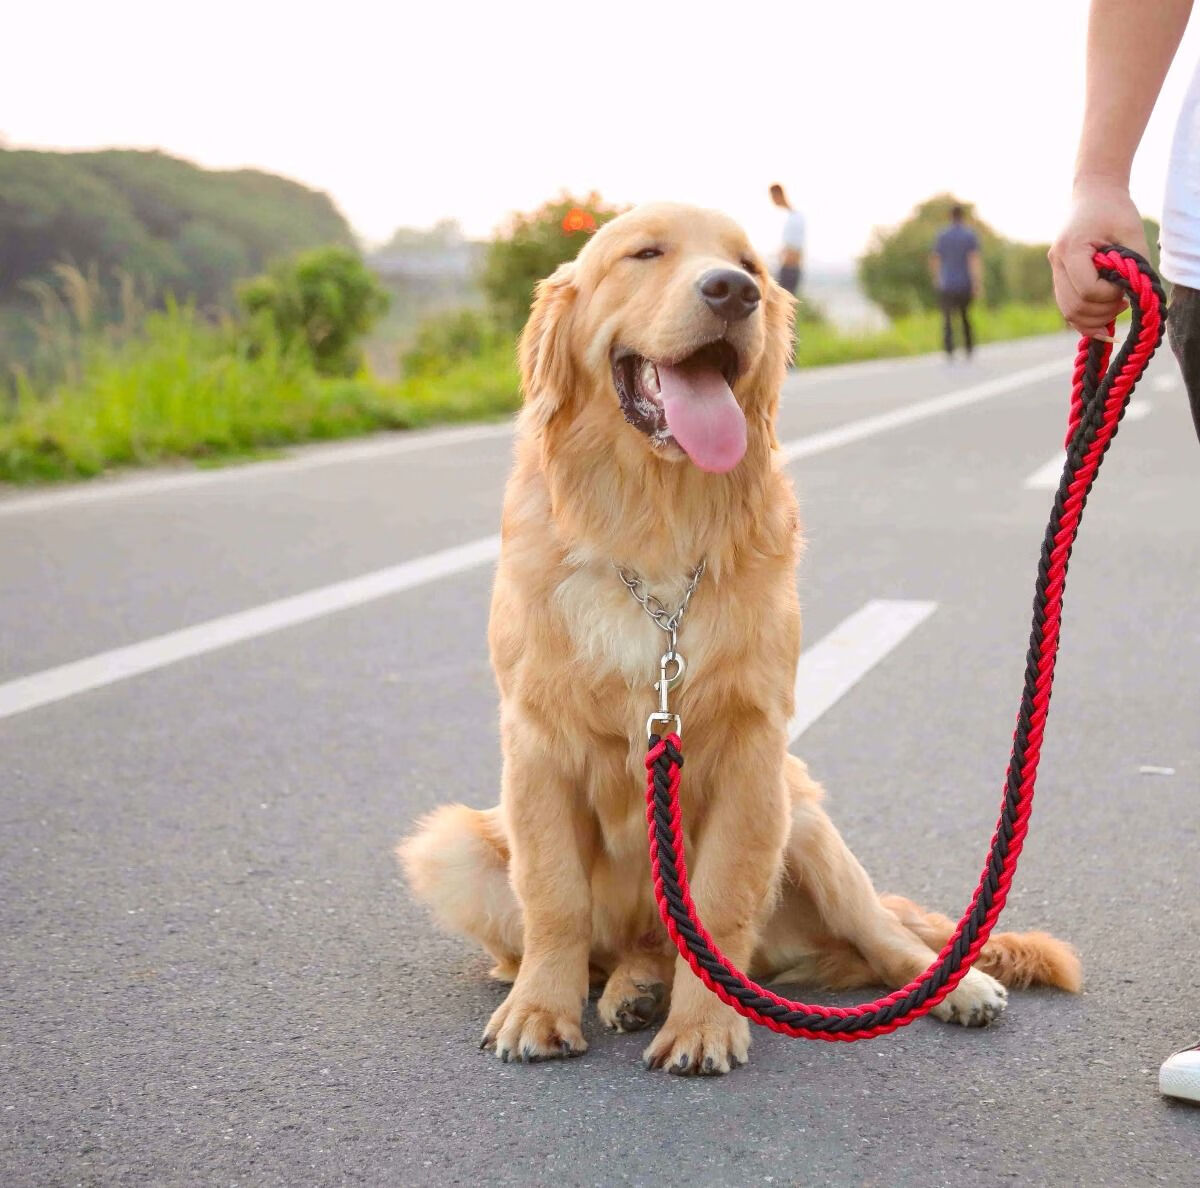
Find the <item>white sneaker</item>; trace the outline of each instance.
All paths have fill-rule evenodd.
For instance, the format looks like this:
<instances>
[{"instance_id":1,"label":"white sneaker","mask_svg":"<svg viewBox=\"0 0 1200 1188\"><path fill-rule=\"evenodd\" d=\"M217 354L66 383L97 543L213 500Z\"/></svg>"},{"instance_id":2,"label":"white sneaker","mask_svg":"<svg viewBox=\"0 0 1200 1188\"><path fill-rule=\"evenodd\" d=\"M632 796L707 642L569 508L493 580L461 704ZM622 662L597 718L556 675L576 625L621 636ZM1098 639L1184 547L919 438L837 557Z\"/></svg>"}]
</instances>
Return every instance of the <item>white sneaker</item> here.
<instances>
[{"instance_id":1,"label":"white sneaker","mask_svg":"<svg viewBox=\"0 0 1200 1188\"><path fill-rule=\"evenodd\" d=\"M1200 1044L1171 1055L1161 1066L1159 1080L1160 1091L1163 1095L1200 1104Z\"/></svg>"}]
</instances>

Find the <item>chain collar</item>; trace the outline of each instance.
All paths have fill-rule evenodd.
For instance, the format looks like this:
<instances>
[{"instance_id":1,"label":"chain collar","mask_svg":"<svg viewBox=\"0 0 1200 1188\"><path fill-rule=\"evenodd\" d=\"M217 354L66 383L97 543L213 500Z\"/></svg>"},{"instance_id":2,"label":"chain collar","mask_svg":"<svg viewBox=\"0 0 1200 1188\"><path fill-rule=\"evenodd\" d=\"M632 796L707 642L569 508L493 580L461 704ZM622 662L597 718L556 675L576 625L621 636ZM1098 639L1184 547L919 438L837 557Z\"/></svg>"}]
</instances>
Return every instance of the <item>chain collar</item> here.
<instances>
[{"instance_id":1,"label":"chain collar","mask_svg":"<svg viewBox=\"0 0 1200 1188\"><path fill-rule=\"evenodd\" d=\"M633 571L613 563L623 583L656 625L670 636L670 650L675 651L678 629L699 582L706 568L706 560L701 560L692 573L682 599L675 611L671 612L661 600L651 592L643 579Z\"/></svg>"},{"instance_id":2,"label":"chain collar","mask_svg":"<svg viewBox=\"0 0 1200 1188\"><path fill-rule=\"evenodd\" d=\"M682 734L681 716L669 710L668 691L682 679L686 667L684 659L677 649L677 637L680 624L706 567L706 560L701 560L692 573L680 604L672 613L663 602L649 590L644 581L637 574L614 563L621 580L654 623L669 636L669 647L660 660L660 678L653 684L659 696L659 710L648 717L647 724L647 736L654 736L660 724L664 727L673 724L676 737Z\"/></svg>"}]
</instances>

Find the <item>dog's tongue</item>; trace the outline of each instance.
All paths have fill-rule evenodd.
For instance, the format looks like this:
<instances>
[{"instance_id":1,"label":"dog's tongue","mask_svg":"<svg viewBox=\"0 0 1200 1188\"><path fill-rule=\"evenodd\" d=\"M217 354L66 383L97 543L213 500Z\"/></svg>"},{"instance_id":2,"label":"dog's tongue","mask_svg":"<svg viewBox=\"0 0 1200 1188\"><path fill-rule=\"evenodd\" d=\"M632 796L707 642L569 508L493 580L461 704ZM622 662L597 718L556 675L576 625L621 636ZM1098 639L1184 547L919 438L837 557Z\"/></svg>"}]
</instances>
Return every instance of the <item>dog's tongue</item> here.
<instances>
[{"instance_id":1,"label":"dog's tongue","mask_svg":"<svg viewBox=\"0 0 1200 1188\"><path fill-rule=\"evenodd\" d=\"M658 365L660 392L668 427L672 435L693 461L704 470L717 473L729 472L740 461L746 450L747 434L745 417L721 371L709 363L685 363L674 367Z\"/></svg>"}]
</instances>

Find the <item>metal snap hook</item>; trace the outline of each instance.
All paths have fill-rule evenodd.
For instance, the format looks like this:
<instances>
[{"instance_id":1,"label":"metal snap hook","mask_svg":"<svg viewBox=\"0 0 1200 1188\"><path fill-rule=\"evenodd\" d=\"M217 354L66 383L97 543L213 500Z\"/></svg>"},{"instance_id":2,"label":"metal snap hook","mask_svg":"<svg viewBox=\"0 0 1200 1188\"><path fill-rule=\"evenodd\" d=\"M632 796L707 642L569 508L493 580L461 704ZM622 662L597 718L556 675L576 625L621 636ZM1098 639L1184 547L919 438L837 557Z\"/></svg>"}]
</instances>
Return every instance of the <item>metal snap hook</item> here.
<instances>
[{"instance_id":1,"label":"metal snap hook","mask_svg":"<svg viewBox=\"0 0 1200 1188\"><path fill-rule=\"evenodd\" d=\"M663 654L660 660L660 681L656 683L656 687L666 684L667 689L674 687L682 678L686 670L686 663L683 656L673 648ZM668 676L667 670L668 666L675 664L675 671Z\"/></svg>"}]
</instances>

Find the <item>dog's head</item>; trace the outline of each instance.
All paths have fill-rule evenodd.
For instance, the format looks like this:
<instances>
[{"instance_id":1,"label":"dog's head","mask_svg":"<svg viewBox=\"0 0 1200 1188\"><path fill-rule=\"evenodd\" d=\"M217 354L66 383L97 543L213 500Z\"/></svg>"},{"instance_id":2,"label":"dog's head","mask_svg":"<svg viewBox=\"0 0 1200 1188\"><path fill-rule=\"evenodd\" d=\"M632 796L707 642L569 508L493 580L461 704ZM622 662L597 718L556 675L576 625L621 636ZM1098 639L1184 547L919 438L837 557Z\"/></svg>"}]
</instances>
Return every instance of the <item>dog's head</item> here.
<instances>
[{"instance_id":1,"label":"dog's head","mask_svg":"<svg viewBox=\"0 0 1200 1188\"><path fill-rule=\"evenodd\" d=\"M595 429L601 441L616 432L666 462L691 462L705 471L724 473L738 465L755 435L770 443L778 393L792 346L792 298L773 282L739 226L717 212L673 204L654 204L635 208L600 228L575 259L542 282L521 341L521 363L528 418L540 429L565 416L580 430Z\"/></svg>"}]
</instances>

